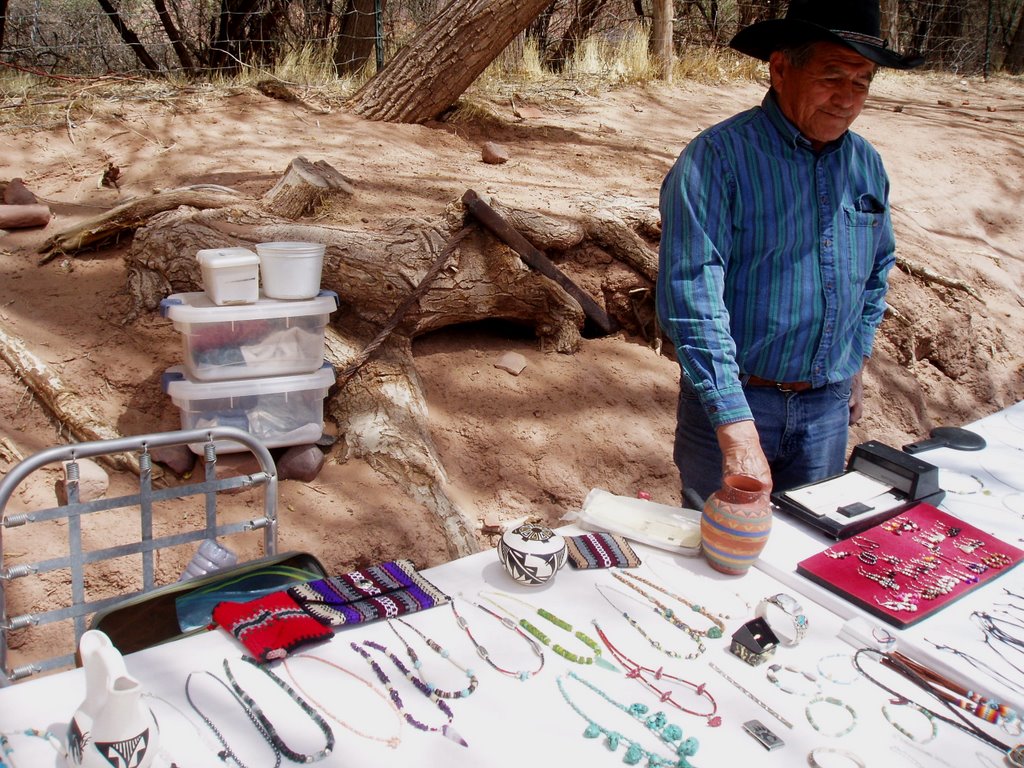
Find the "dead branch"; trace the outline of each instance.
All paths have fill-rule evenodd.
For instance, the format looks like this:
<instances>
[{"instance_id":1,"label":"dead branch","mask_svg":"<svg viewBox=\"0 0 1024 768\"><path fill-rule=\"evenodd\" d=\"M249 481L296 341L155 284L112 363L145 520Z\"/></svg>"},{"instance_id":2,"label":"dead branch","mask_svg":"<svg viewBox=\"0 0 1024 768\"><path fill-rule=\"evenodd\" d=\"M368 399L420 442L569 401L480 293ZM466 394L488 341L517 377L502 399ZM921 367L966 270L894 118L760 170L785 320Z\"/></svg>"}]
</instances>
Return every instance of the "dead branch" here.
<instances>
[{"instance_id":1,"label":"dead branch","mask_svg":"<svg viewBox=\"0 0 1024 768\"><path fill-rule=\"evenodd\" d=\"M910 261L904 257L897 255L896 260L896 265L908 273L928 282L963 291L979 301L983 301L980 295L971 285L962 280L942 275L927 267Z\"/></svg>"},{"instance_id":2,"label":"dead branch","mask_svg":"<svg viewBox=\"0 0 1024 768\"><path fill-rule=\"evenodd\" d=\"M0 326L0 356L11 368L15 375L24 382L58 422L65 426L78 441L114 439L122 436L93 413L87 401L69 388L57 373L38 357L26 348L21 340L10 336ZM116 469L127 469L138 474L139 466L134 456L126 455L106 458Z\"/></svg>"},{"instance_id":3,"label":"dead branch","mask_svg":"<svg viewBox=\"0 0 1024 768\"><path fill-rule=\"evenodd\" d=\"M62 255L68 255L110 239L123 232L133 231L147 222L149 218L156 214L182 206L199 209L222 208L245 202L248 198L236 192L211 191L205 188L184 188L160 192L150 196L131 200L95 217L86 220L49 238L38 251L44 255L38 263L43 265Z\"/></svg>"}]
</instances>

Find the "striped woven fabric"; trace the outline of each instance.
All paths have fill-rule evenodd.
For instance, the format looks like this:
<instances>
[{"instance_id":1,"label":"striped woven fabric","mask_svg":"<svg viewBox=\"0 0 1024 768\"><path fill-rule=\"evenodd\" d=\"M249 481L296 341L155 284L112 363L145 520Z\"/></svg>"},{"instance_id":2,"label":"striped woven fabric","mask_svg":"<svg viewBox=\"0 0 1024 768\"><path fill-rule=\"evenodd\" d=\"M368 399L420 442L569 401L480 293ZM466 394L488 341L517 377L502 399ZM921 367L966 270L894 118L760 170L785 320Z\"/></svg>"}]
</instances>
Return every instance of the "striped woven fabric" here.
<instances>
[{"instance_id":1,"label":"striped woven fabric","mask_svg":"<svg viewBox=\"0 0 1024 768\"><path fill-rule=\"evenodd\" d=\"M387 562L341 575L307 582L289 588L289 593L309 615L328 626L339 626L392 618L426 609L449 602L450 598L417 571L412 562L407 559Z\"/></svg>"},{"instance_id":2,"label":"striped woven fabric","mask_svg":"<svg viewBox=\"0 0 1024 768\"><path fill-rule=\"evenodd\" d=\"M619 567L638 567L641 561L627 540L622 535L605 532L595 532L566 538L569 562L573 567L581 569Z\"/></svg>"}]
</instances>

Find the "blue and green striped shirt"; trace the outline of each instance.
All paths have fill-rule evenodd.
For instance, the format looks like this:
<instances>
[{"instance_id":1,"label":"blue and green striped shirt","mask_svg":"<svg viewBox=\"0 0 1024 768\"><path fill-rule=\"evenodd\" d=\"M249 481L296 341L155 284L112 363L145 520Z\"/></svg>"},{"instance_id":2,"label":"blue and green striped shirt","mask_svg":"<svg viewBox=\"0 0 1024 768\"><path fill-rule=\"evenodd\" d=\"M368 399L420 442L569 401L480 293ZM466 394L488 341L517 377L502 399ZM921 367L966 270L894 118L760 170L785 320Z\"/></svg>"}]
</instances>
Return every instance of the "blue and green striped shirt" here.
<instances>
[{"instance_id":1,"label":"blue and green striped shirt","mask_svg":"<svg viewBox=\"0 0 1024 768\"><path fill-rule=\"evenodd\" d=\"M875 333L884 311L886 276L896 257L888 203L889 181L879 155L863 137L849 131L818 154L779 109L770 91L761 104L704 131L687 145L662 184L660 202L662 226L657 301L660 324L674 343L681 368L694 386L714 426L751 418L739 379L741 372L776 381L810 381L815 387L851 378L870 354Z\"/></svg>"}]
</instances>

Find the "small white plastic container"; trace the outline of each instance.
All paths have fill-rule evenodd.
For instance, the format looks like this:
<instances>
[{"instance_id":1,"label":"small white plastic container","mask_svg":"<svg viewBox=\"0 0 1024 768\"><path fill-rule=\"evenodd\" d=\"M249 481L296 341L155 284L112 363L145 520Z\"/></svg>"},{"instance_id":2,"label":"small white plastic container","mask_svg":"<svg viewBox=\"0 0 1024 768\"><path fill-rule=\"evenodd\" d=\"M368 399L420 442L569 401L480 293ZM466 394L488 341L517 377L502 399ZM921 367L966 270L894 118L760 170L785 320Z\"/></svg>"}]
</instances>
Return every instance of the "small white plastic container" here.
<instances>
[{"instance_id":1,"label":"small white plastic container","mask_svg":"<svg viewBox=\"0 0 1024 768\"><path fill-rule=\"evenodd\" d=\"M205 249L197 251L197 260L200 265L204 290L215 305L255 304L259 297L259 258L256 253L243 247Z\"/></svg>"},{"instance_id":2,"label":"small white plastic container","mask_svg":"<svg viewBox=\"0 0 1024 768\"><path fill-rule=\"evenodd\" d=\"M313 443L321 437L323 430L323 402L335 380L334 368L324 360L322 367L314 373L299 375L217 382L200 382L190 379L180 365L169 368L162 377L163 390L180 410L182 429L187 430L218 426L234 426L250 433L269 448ZM238 452L246 448L231 441L214 441L218 452ZM197 442L189 446L194 453L202 455L205 442Z\"/></svg>"},{"instance_id":3,"label":"small white plastic container","mask_svg":"<svg viewBox=\"0 0 1024 768\"><path fill-rule=\"evenodd\" d=\"M175 329L182 333L184 365L189 377L201 381L219 381L316 372L323 362L325 330L330 314L338 308L338 295L331 291L324 291L314 298L301 301L282 301L261 297L253 304L216 306L205 292L174 293L160 303L161 314L173 321Z\"/></svg>"},{"instance_id":4,"label":"small white plastic container","mask_svg":"<svg viewBox=\"0 0 1024 768\"><path fill-rule=\"evenodd\" d=\"M260 243L255 246L260 262L263 278L263 293L268 297L287 300L309 299L317 295L320 289L325 245L316 243L283 241L277 242Z\"/></svg>"}]
</instances>

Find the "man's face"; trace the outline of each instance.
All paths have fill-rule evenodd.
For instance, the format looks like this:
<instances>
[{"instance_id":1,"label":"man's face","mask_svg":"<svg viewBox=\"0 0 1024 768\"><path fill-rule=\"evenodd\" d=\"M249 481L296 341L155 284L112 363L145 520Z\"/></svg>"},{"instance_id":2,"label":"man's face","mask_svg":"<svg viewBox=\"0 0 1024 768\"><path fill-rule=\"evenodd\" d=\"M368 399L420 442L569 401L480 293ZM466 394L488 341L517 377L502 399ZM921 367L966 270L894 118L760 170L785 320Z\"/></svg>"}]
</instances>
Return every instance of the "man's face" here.
<instances>
[{"instance_id":1,"label":"man's face","mask_svg":"<svg viewBox=\"0 0 1024 768\"><path fill-rule=\"evenodd\" d=\"M847 47L833 43L823 42L815 45L806 64L795 68L784 54L777 51L771 54L770 61L773 88L783 113L817 149L838 138L848 129L863 108L876 65Z\"/></svg>"}]
</instances>

